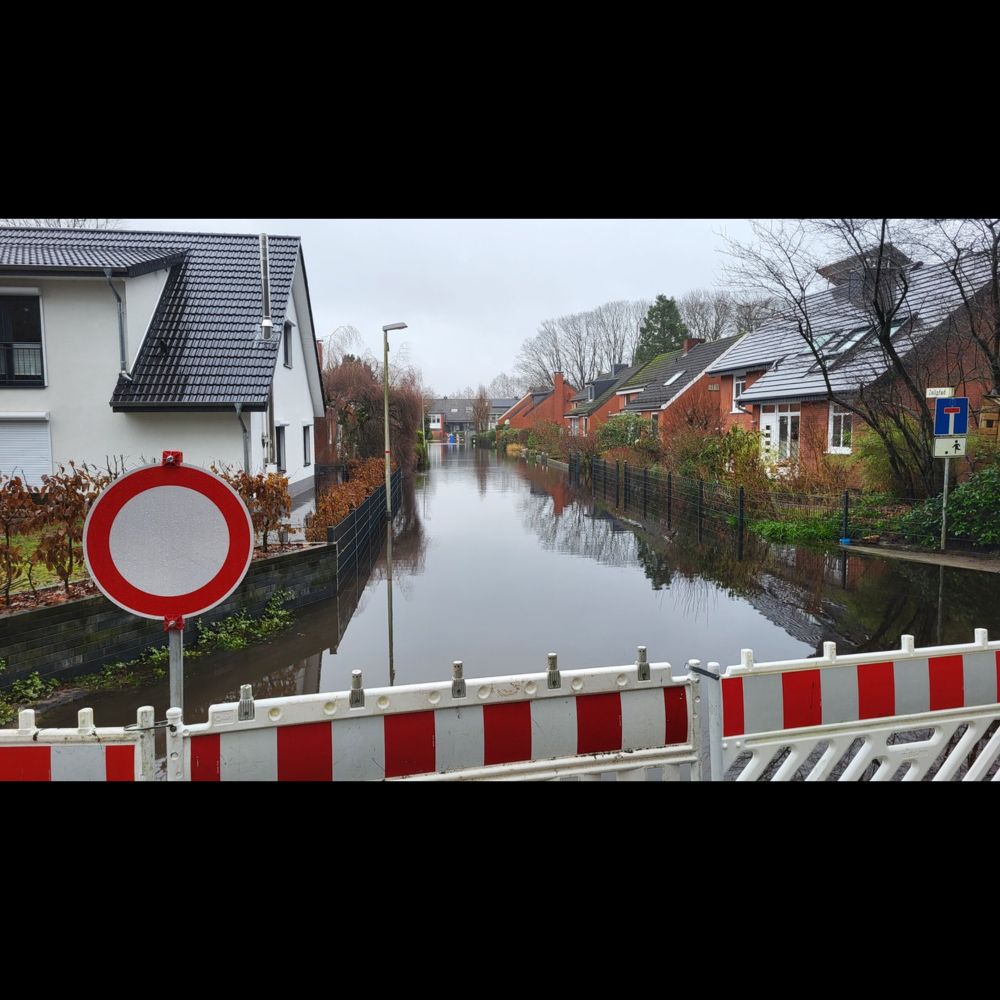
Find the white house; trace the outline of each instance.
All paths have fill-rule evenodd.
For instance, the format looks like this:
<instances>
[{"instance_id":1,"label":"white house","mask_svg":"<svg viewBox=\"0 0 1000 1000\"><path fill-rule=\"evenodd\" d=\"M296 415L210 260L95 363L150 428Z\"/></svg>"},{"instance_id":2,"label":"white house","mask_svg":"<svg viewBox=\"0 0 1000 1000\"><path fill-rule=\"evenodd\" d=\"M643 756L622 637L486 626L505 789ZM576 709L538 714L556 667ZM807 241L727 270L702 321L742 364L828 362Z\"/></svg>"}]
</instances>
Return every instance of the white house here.
<instances>
[{"instance_id":1,"label":"white house","mask_svg":"<svg viewBox=\"0 0 1000 1000\"><path fill-rule=\"evenodd\" d=\"M276 467L287 475L294 498L314 488L313 424L325 410L304 262L299 237L33 228L0 230L0 472L21 474L31 482L71 459L101 466L116 456L129 467L159 459L162 450L182 450L186 462L206 467L221 463L255 472Z\"/></svg>"}]
</instances>

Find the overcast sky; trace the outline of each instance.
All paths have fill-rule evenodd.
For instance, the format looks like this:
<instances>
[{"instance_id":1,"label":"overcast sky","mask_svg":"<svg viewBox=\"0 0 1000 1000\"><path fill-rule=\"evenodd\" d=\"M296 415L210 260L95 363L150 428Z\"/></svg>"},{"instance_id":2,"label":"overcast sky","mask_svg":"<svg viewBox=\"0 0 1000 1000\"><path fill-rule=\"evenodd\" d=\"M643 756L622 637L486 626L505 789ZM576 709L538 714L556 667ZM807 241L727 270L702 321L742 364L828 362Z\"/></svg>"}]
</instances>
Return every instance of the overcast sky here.
<instances>
[{"instance_id":1,"label":"overcast sky","mask_svg":"<svg viewBox=\"0 0 1000 1000\"><path fill-rule=\"evenodd\" d=\"M658 294L677 297L692 289L716 285L723 261L721 231L742 240L751 234L746 220L544 220L126 219L119 226L136 229L266 233L301 236L317 335L321 340L342 324L357 327L369 349L381 358L381 326L403 320L410 329L391 335L390 345L405 346L406 359L422 371L424 384L441 394L488 382L500 372L511 372L522 341L536 332L541 320L590 309L613 299L653 298Z\"/></svg>"}]
</instances>

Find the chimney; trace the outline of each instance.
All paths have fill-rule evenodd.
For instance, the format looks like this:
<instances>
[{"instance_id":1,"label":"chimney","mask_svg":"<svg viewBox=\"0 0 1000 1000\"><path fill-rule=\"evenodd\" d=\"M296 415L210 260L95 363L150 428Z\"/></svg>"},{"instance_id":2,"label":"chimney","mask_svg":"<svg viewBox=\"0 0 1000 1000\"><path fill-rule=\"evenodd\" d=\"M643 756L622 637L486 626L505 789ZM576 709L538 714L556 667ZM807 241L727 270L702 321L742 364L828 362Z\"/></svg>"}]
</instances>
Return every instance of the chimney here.
<instances>
[{"instance_id":1,"label":"chimney","mask_svg":"<svg viewBox=\"0 0 1000 1000\"><path fill-rule=\"evenodd\" d=\"M553 378L554 392L557 399L561 398L564 382L563 372L559 371L553 372Z\"/></svg>"},{"instance_id":2,"label":"chimney","mask_svg":"<svg viewBox=\"0 0 1000 1000\"><path fill-rule=\"evenodd\" d=\"M260 339L266 341L271 340L273 329L270 307L269 268L268 259L268 239L266 234L262 233L259 238L262 294L262 317L260 325Z\"/></svg>"},{"instance_id":3,"label":"chimney","mask_svg":"<svg viewBox=\"0 0 1000 1000\"><path fill-rule=\"evenodd\" d=\"M692 348L705 342L703 338L693 338L689 337L684 340L683 344L682 353L686 355Z\"/></svg>"}]
</instances>

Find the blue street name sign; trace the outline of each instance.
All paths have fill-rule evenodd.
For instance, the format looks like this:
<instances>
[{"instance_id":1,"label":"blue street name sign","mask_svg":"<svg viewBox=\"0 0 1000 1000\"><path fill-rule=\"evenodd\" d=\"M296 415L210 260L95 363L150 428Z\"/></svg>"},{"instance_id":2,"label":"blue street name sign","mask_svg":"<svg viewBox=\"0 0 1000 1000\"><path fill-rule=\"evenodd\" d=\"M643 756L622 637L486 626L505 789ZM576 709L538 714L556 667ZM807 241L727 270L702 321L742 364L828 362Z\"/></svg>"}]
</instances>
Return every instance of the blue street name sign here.
<instances>
[{"instance_id":1,"label":"blue street name sign","mask_svg":"<svg viewBox=\"0 0 1000 1000\"><path fill-rule=\"evenodd\" d=\"M968 397L936 398L934 434L938 436L959 436L968 434Z\"/></svg>"}]
</instances>

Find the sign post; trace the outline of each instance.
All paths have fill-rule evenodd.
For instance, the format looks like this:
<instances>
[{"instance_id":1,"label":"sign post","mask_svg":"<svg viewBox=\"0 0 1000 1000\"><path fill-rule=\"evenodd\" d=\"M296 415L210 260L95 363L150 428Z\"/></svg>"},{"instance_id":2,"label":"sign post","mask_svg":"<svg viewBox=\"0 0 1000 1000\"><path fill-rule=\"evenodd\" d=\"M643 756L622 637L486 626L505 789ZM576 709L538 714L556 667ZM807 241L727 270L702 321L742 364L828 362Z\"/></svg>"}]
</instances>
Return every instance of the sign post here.
<instances>
[{"instance_id":1,"label":"sign post","mask_svg":"<svg viewBox=\"0 0 1000 1000\"><path fill-rule=\"evenodd\" d=\"M967 397L952 397L953 389L927 389L928 398L935 398L935 415L934 432L936 437L934 451L935 457L945 457L942 505L942 517L940 549L943 553L946 549L946 527L950 472L950 457L964 455L966 442L965 437L968 431L969 402ZM932 390L936 396L931 397Z\"/></svg>"},{"instance_id":2,"label":"sign post","mask_svg":"<svg viewBox=\"0 0 1000 1000\"><path fill-rule=\"evenodd\" d=\"M239 494L220 477L198 467L185 465L180 451L164 451L160 465L148 465L121 476L103 491L91 507L84 525L83 542L85 564L99 590L112 602L137 616L162 620L168 634L171 707L183 710L183 633L186 617L200 614L223 602L243 580L252 559L255 536L251 517Z\"/></svg>"}]
</instances>

